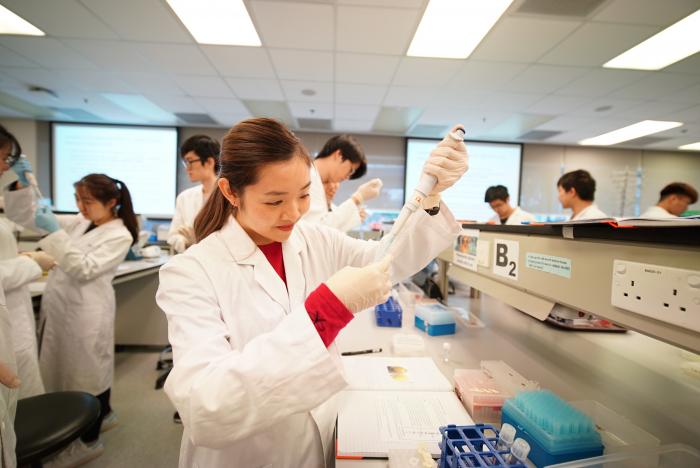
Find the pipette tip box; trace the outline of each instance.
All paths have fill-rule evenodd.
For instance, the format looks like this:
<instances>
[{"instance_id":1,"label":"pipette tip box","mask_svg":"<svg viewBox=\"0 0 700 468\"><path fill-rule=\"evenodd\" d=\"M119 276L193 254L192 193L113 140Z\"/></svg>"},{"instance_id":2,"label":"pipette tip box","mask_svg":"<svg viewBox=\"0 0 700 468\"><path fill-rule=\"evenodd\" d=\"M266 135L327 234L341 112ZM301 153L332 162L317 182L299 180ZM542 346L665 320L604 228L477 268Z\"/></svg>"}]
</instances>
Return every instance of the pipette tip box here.
<instances>
[{"instance_id":1,"label":"pipette tip box","mask_svg":"<svg viewBox=\"0 0 700 468\"><path fill-rule=\"evenodd\" d=\"M388 301L382 304L375 306L375 312L376 324L381 327L401 327L402 323L402 309L398 302L393 297L389 297Z\"/></svg>"},{"instance_id":2,"label":"pipette tip box","mask_svg":"<svg viewBox=\"0 0 700 468\"><path fill-rule=\"evenodd\" d=\"M496 450L499 432L494 426L486 424L478 424L471 426L462 426L450 425L440 428L442 439L440 443L441 454L439 468L495 467L528 468L523 463L514 463L508 464L505 457L509 454L509 450Z\"/></svg>"},{"instance_id":3,"label":"pipette tip box","mask_svg":"<svg viewBox=\"0 0 700 468\"><path fill-rule=\"evenodd\" d=\"M415 307L415 318L414 322L415 326L431 336L435 336L455 334L456 327L453 313L450 309L439 303L432 304L417 304Z\"/></svg>"}]
</instances>

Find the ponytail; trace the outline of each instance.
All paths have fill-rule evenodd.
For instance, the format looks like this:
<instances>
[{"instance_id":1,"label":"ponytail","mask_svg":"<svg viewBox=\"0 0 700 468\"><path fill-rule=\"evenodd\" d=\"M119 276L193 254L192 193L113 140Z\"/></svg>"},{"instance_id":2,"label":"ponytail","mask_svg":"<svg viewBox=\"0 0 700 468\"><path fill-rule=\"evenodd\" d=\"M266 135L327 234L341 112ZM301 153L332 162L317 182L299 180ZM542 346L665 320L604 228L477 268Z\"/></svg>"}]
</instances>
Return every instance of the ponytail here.
<instances>
[{"instance_id":1,"label":"ponytail","mask_svg":"<svg viewBox=\"0 0 700 468\"><path fill-rule=\"evenodd\" d=\"M120 193L120 199L118 199L118 203L117 216L122 219L125 226L130 233L133 239L132 244L133 245L138 241L139 233L138 221L134 212L131 196L126 184L118 180L114 181Z\"/></svg>"},{"instance_id":2,"label":"ponytail","mask_svg":"<svg viewBox=\"0 0 700 468\"><path fill-rule=\"evenodd\" d=\"M234 207L224 196L218 187L213 192L203 207L199 212L194 222L194 230L197 243L202 240L212 233L222 228L228 219L234 212Z\"/></svg>"}]
</instances>

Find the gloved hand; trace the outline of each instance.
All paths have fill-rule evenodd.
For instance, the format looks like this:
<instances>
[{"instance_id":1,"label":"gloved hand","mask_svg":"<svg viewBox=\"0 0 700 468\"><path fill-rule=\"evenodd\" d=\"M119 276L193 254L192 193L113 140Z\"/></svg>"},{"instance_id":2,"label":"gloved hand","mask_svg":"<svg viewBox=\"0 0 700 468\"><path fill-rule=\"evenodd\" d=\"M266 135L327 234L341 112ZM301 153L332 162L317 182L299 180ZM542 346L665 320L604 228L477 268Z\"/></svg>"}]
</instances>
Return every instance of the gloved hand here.
<instances>
[{"instance_id":1,"label":"gloved hand","mask_svg":"<svg viewBox=\"0 0 700 468\"><path fill-rule=\"evenodd\" d=\"M359 207L359 215L362 222L364 222L366 219L368 215L364 207Z\"/></svg>"},{"instance_id":2,"label":"gloved hand","mask_svg":"<svg viewBox=\"0 0 700 468\"><path fill-rule=\"evenodd\" d=\"M25 173L34 171L29 161L23 154L15 163L11 168L16 174L20 184L25 187L30 185Z\"/></svg>"},{"instance_id":3,"label":"gloved hand","mask_svg":"<svg viewBox=\"0 0 700 468\"><path fill-rule=\"evenodd\" d=\"M196 240L194 229L192 226L182 225L176 231L185 239L185 243L186 247L188 247L194 244Z\"/></svg>"},{"instance_id":4,"label":"gloved hand","mask_svg":"<svg viewBox=\"0 0 700 468\"><path fill-rule=\"evenodd\" d=\"M186 241L185 237L181 235L175 235L169 242L175 253L180 253L184 252L187 248Z\"/></svg>"},{"instance_id":5,"label":"gloved hand","mask_svg":"<svg viewBox=\"0 0 700 468\"><path fill-rule=\"evenodd\" d=\"M455 184L468 169L468 156L466 147L463 142L454 140L450 135L446 135L443 139L431 153L423 168L423 172L436 177L437 182L431 194L436 194L441 192ZM455 126L449 131L451 133L462 126Z\"/></svg>"},{"instance_id":6,"label":"gloved hand","mask_svg":"<svg viewBox=\"0 0 700 468\"><path fill-rule=\"evenodd\" d=\"M31 252L24 252L20 254L26 256L33 260L41 267L43 271L48 271L57 265L56 264L55 260L52 256L45 252L41 251L35 251Z\"/></svg>"},{"instance_id":7,"label":"gloved hand","mask_svg":"<svg viewBox=\"0 0 700 468\"><path fill-rule=\"evenodd\" d=\"M363 203L368 200L375 198L379 195L383 184L380 178L375 178L359 186L355 193L354 193L352 197L358 205Z\"/></svg>"},{"instance_id":8,"label":"gloved hand","mask_svg":"<svg viewBox=\"0 0 700 468\"><path fill-rule=\"evenodd\" d=\"M325 283L334 295L350 310L355 314L367 308L387 301L391 291L390 266L392 259L392 255L387 255L382 260L360 268L348 266L344 267L329 278Z\"/></svg>"},{"instance_id":9,"label":"gloved hand","mask_svg":"<svg viewBox=\"0 0 700 468\"><path fill-rule=\"evenodd\" d=\"M17 375L7 366L4 362L0 361L0 384L8 388L13 389L20 387L21 382Z\"/></svg>"},{"instance_id":10,"label":"gloved hand","mask_svg":"<svg viewBox=\"0 0 700 468\"><path fill-rule=\"evenodd\" d=\"M60 226L56 217L48 206L41 205L37 207L35 214L35 222L36 226L50 233L60 230Z\"/></svg>"}]
</instances>

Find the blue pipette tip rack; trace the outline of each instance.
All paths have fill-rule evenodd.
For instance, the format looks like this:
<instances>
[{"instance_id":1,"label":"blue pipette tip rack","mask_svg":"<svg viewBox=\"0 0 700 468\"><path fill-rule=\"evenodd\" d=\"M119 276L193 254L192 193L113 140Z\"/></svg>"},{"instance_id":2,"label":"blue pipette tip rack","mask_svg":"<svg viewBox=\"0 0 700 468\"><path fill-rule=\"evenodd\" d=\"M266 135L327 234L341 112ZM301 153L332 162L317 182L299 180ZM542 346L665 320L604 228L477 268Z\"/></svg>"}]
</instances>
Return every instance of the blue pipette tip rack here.
<instances>
[{"instance_id":1,"label":"blue pipette tip rack","mask_svg":"<svg viewBox=\"0 0 700 468\"><path fill-rule=\"evenodd\" d=\"M528 468L521 463L508 464L506 460L509 450L496 450L499 432L494 426L486 424L478 424L470 426L449 425L441 428L442 440L440 444L441 453L439 468L495 467Z\"/></svg>"},{"instance_id":2,"label":"blue pipette tip rack","mask_svg":"<svg viewBox=\"0 0 700 468\"><path fill-rule=\"evenodd\" d=\"M375 306L375 312L376 324L381 327L401 327L402 323L402 309L398 302L391 296L388 301L382 304Z\"/></svg>"}]
</instances>

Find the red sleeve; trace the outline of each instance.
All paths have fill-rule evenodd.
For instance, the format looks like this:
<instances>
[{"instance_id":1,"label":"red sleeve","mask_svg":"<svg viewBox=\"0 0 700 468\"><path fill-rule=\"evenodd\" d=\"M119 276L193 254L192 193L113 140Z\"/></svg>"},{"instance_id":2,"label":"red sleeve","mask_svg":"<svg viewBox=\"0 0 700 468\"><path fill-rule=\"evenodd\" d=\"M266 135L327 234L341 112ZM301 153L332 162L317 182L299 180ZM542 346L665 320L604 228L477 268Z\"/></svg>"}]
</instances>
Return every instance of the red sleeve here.
<instances>
[{"instance_id":1,"label":"red sleeve","mask_svg":"<svg viewBox=\"0 0 700 468\"><path fill-rule=\"evenodd\" d=\"M315 326L318 333L326 347L330 346L341 329L345 327L354 317L352 313L331 291L323 282L320 286L309 295L305 302L305 308Z\"/></svg>"}]
</instances>

